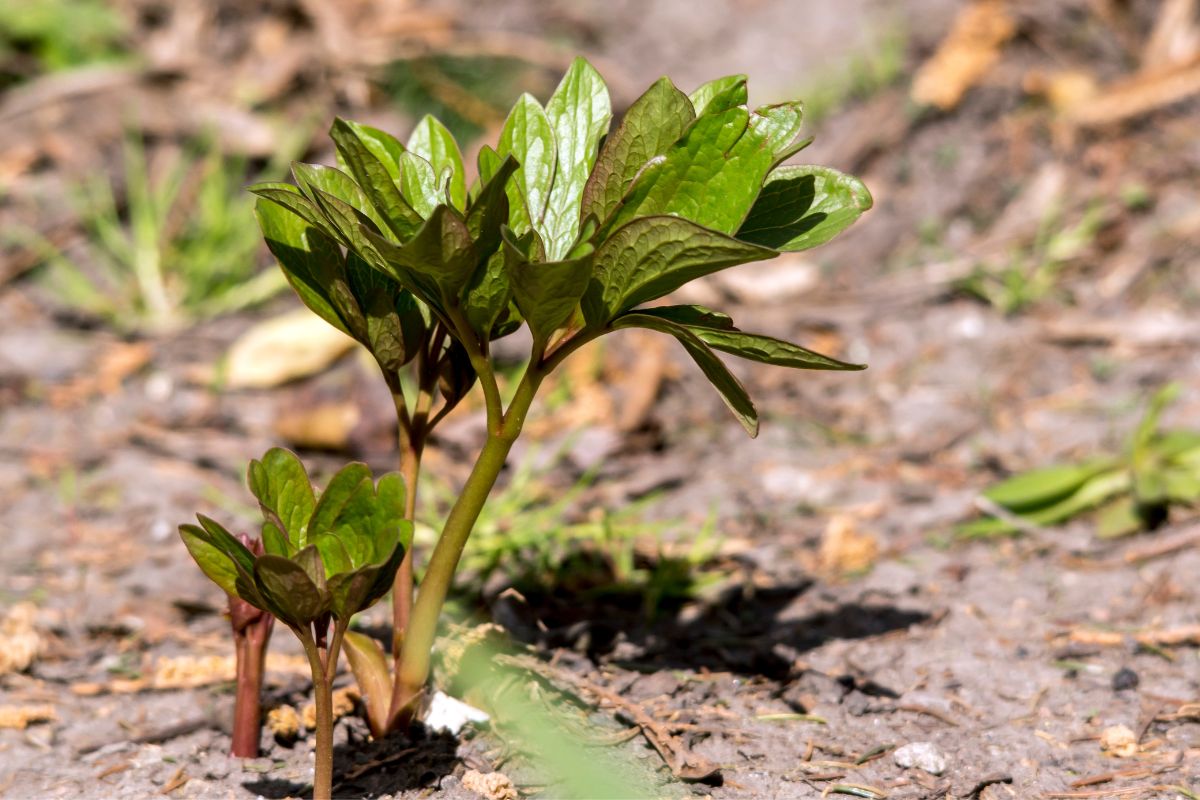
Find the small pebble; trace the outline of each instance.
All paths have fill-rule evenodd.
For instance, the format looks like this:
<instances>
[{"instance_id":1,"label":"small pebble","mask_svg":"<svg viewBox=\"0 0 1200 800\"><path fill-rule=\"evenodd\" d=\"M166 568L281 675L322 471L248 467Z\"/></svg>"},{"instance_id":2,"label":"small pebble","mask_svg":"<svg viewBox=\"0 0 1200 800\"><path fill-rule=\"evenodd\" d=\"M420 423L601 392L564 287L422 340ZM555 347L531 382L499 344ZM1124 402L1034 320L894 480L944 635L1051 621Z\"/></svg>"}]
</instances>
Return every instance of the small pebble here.
<instances>
[{"instance_id":1,"label":"small pebble","mask_svg":"<svg viewBox=\"0 0 1200 800\"><path fill-rule=\"evenodd\" d=\"M893 754L894 763L903 768L917 768L933 775L941 775L947 768L946 758L934 744L927 742L913 742L905 745L897 749Z\"/></svg>"},{"instance_id":2,"label":"small pebble","mask_svg":"<svg viewBox=\"0 0 1200 800\"><path fill-rule=\"evenodd\" d=\"M1114 674L1112 680L1112 687L1114 691L1120 691L1136 688L1140 682L1138 674L1133 670L1127 667L1123 667Z\"/></svg>"}]
</instances>

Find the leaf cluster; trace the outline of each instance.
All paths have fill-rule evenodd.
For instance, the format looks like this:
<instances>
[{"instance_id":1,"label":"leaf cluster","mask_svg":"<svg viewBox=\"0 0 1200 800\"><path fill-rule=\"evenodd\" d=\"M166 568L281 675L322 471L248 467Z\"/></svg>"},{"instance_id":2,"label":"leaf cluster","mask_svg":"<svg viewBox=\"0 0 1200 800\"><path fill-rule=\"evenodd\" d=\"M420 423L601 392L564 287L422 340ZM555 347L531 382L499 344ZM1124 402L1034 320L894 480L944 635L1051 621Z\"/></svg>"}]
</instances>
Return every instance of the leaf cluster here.
<instances>
[{"instance_id":1,"label":"leaf cluster","mask_svg":"<svg viewBox=\"0 0 1200 800\"><path fill-rule=\"evenodd\" d=\"M664 78L651 85L614 128L607 86L588 62L578 58L544 106L529 94L518 98L494 146L482 147L470 185L459 148L450 132L432 116L422 120L405 143L378 129L338 119L330 131L338 152L338 167L294 164L295 185L275 183L255 185L258 217L268 244L300 298L318 315L367 346L388 375L418 356L438 378L445 408L452 406L487 368L490 342L528 324L533 341L532 364L547 371L581 343L620 328L641 327L673 336L682 344L749 432L757 432L757 414L748 394L715 352L793 368L846 370L862 368L768 337L743 332L721 313L694 306L646 307L692 280L725 268L814 247L836 236L871 206L871 196L858 179L818 166L780 166L808 142L798 139L804 111L798 101L750 109L743 75L716 79L687 95Z\"/></svg>"},{"instance_id":2,"label":"leaf cluster","mask_svg":"<svg viewBox=\"0 0 1200 800\"><path fill-rule=\"evenodd\" d=\"M290 452L276 447L249 465L248 483L262 510L261 553L251 549L214 520L198 514L199 525L181 525L179 533L192 556L204 573L227 593L277 617L292 629L307 629L312 623L330 619L348 622L352 615L372 605L391 588L392 580L411 541L412 523L404 519L405 486L399 475L390 472L375 482L369 468L360 463L349 464L332 477L323 493L315 491L300 460Z\"/></svg>"},{"instance_id":3,"label":"leaf cluster","mask_svg":"<svg viewBox=\"0 0 1200 800\"><path fill-rule=\"evenodd\" d=\"M1097 458L1080 463L1049 466L1021 473L995 485L983 493L984 498L999 507L1005 516L993 516L971 521L959 527L961 536L982 537L1019 533L1023 528L1056 525L1098 508L1097 533L1101 538L1114 538L1153 528L1167 521L1170 505L1195 505L1200 502L1200 430L1160 430L1159 423L1164 408L1179 394L1179 384L1171 384L1155 394L1122 456Z\"/></svg>"}]
</instances>

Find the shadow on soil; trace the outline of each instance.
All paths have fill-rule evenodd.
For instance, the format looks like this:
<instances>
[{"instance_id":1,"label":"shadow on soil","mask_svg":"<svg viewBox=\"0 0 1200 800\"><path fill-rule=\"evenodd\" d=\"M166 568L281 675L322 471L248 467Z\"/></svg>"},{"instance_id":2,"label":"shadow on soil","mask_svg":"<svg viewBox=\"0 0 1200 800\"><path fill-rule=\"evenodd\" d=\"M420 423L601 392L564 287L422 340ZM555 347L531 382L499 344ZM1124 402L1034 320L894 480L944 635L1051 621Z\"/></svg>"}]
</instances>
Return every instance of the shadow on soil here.
<instances>
[{"instance_id":1,"label":"shadow on soil","mask_svg":"<svg viewBox=\"0 0 1200 800\"><path fill-rule=\"evenodd\" d=\"M620 585L610 585L604 593L524 590L502 593L489 605L495 621L508 629L516 639L543 647L573 649L594 659L615 662L640 671L680 668L725 671L780 680L789 678L796 655L836 639L856 639L875 636L928 621L929 612L883 603L849 603L804 615L797 607L814 582L804 579L764 588L743 583L733 584L703 603L687 602L681 598L660 598L649 615L644 593L621 591Z\"/></svg>"},{"instance_id":2,"label":"shadow on soil","mask_svg":"<svg viewBox=\"0 0 1200 800\"><path fill-rule=\"evenodd\" d=\"M334 795L341 797L375 797L394 794L407 790L419 790L437 786L442 778L452 773L457 763L458 739L448 734L430 734L418 728L410 737L394 736L378 741L356 736L353 741L334 747ZM263 779L244 783L243 787L261 797L273 800L311 795L311 785L275 779Z\"/></svg>"}]
</instances>

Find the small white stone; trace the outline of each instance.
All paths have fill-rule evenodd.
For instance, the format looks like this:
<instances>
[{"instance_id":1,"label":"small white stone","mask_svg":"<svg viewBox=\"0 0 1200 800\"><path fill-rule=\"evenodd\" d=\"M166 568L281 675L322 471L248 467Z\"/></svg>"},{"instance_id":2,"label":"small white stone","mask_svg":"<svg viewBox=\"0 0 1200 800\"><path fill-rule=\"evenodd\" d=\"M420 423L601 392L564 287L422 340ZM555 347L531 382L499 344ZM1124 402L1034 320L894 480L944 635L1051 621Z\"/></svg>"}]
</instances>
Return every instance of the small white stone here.
<instances>
[{"instance_id":1,"label":"small white stone","mask_svg":"<svg viewBox=\"0 0 1200 800\"><path fill-rule=\"evenodd\" d=\"M947 768L946 758L934 744L927 742L913 742L905 745L897 749L893 755L894 763L903 768L917 768L934 775L941 775Z\"/></svg>"},{"instance_id":2,"label":"small white stone","mask_svg":"<svg viewBox=\"0 0 1200 800\"><path fill-rule=\"evenodd\" d=\"M434 731L446 731L456 736L467 723L484 723L490 720L489 715L483 711L447 695L438 690L431 698L427 712L423 721L427 728Z\"/></svg>"}]
</instances>

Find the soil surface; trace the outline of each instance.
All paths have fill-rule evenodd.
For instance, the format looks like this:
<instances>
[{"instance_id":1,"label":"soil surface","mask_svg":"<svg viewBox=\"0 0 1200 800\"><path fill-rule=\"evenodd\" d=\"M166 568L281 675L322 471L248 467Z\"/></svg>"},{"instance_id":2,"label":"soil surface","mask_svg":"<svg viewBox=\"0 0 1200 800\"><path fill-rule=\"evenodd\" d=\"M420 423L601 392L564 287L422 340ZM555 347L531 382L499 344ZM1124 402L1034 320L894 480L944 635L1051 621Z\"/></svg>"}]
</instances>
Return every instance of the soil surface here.
<instances>
[{"instance_id":1,"label":"soil surface","mask_svg":"<svg viewBox=\"0 0 1200 800\"><path fill-rule=\"evenodd\" d=\"M554 513L574 524L604 516L646 524L634 556L643 573L681 563L692 584L637 582L592 542L557 549L558 576L468 569L453 610L465 624L499 623L527 696L562 701L592 762L657 796L732 798L1196 798L1200 788L1200 534L1194 510L1180 508L1155 532L1103 542L1089 517L1000 540L966 541L953 535L987 485L1018 470L1122 450L1153 391L1174 380L1184 387L1163 424L1200 429L1200 103L1194 95L1094 125L1072 122L1054 92L1066 70L1094 82L1097 100L1146 61L1161 7L1188 3L1004 3L1015 29L961 101L948 110L920 109L911 98L913 79L962 10L947 0L892 5L861 0L830 5L767 0L712 3L349 3L341 24L304 2L275 1L254 12L228 2L195 23L197 55L160 44L193 30L170 16L138 16L145 62L65 93L46 77L0 95L1 170L12 174L0 221L70 233L70 221L46 212L79 170L106 170L120 147L118 98L141 97L163 143L182 139L202 98L227 127L228 150L262 161L261 120L355 114L405 129L412 120L378 92L369 46L359 63L316 46L311 63L269 49L270 29L309 43L393 31L370 15L398 15L420 36L399 34L398 53L463 44L484 52L515 49L552 66L577 48L612 70L618 105L663 72L685 87L724 72L748 72L756 101L785 98L853 63L899 25L906 31L898 74L878 86L852 88L812 129L818 141L800 158L862 175L877 206L846 234L822 249L724 273L688 287L680 298L725 308L739 325L871 365L865 373L799 373L734 363L764 417L761 436L750 441L680 351L629 333L579 355L534 413L505 480L534 474L535 499L502 507L499 530L527 525L521 509L568 497ZM387 394L356 356L277 389L223 391L212 367L255 322L298 306L292 297L167 334L122 336L55 303L22 251L0 256L0 603L8 612L0 631L9 659L31 648L29 664L0 676L0 712L48 716L19 730L0 723L0 797L303 797L312 775L312 740L263 735L263 757L246 762L228 757L231 704L223 599L189 560L174 530L200 510L242 529L252 520L242 477L247 459L290 442L322 480L348 457L394 467ZM545 764L498 707L493 724L372 743L354 714L337 724L339 797L476 798L473 772L503 772L528 796L558 796ZM483 433L478 402L450 417L428 457L425 518L435 520ZM1049 285L1017 310L966 290L979 269L1050 264ZM310 690L294 641L281 629L274 637L265 706L304 706ZM313 449L307 410L347 408L356 422ZM251 111L209 73L220 58L231 75L262 78ZM435 676L450 693L472 695L447 656ZM368 628L387 625L382 605L363 616ZM266 88L265 63L292 70ZM308 160L329 155L318 133Z\"/></svg>"}]
</instances>

